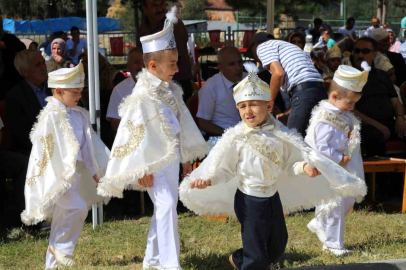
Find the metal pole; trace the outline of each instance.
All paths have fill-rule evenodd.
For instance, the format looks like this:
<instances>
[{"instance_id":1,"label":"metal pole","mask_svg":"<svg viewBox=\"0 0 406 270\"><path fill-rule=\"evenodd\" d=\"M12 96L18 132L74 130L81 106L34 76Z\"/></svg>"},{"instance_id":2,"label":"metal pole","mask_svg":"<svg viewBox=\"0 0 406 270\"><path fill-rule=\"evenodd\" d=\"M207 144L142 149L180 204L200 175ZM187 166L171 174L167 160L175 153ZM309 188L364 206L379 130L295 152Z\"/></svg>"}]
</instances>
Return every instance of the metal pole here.
<instances>
[{"instance_id":1,"label":"metal pole","mask_svg":"<svg viewBox=\"0 0 406 270\"><path fill-rule=\"evenodd\" d=\"M239 48L239 11L238 9L236 14L237 20L237 32L236 30L237 34L237 42L236 47Z\"/></svg>"},{"instance_id":2,"label":"metal pole","mask_svg":"<svg viewBox=\"0 0 406 270\"><path fill-rule=\"evenodd\" d=\"M267 0L267 32L273 35L274 27L274 18L275 8L274 3L275 5L275 0Z\"/></svg>"},{"instance_id":3,"label":"metal pole","mask_svg":"<svg viewBox=\"0 0 406 270\"><path fill-rule=\"evenodd\" d=\"M92 0L86 0L87 26L87 34L88 56L88 86L89 102L90 118L93 128L97 129L96 121L95 104L95 95L94 87L95 89L94 80L94 56L93 52L94 48L93 29L93 17ZM97 226L98 222L97 213L97 205L92 205L92 216L93 230Z\"/></svg>"},{"instance_id":4,"label":"metal pole","mask_svg":"<svg viewBox=\"0 0 406 270\"><path fill-rule=\"evenodd\" d=\"M101 116L100 103L100 91L99 70L99 66L98 47L99 41L98 37L97 4L97 0L93 0L92 6L92 10L93 14L92 13L93 25L93 38L94 46L93 50L94 62L94 80L95 88L94 86L95 100L96 118L96 122L97 130L96 131L100 137L101 131L100 120ZM98 203L98 209L97 214L98 220L98 224L101 225L103 224L103 203Z\"/></svg>"}]
</instances>

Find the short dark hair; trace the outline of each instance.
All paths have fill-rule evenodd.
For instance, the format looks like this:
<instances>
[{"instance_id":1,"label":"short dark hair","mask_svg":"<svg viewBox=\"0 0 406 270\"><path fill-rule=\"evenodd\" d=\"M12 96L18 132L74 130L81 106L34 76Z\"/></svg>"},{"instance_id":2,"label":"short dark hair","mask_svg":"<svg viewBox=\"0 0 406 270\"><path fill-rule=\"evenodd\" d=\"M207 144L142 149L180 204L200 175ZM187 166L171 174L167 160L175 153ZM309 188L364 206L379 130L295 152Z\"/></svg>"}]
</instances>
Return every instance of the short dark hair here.
<instances>
[{"instance_id":1,"label":"short dark hair","mask_svg":"<svg viewBox=\"0 0 406 270\"><path fill-rule=\"evenodd\" d=\"M376 51L377 49L378 44L377 43L375 40L369 37L363 37L361 38L355 43L354 48L354 50L358 42L359 43L361 41L363 41L371 43L372 47L373 47L373 51Z\"/></svg>"},{"instance_id":2,"label":"short dark hair","mask_svg":"<svg viewBox=\"0 0 406 270\"><path fill-rule=\"evenodd\" d=\"M76 31L80 31L78 27L74 26L70 29L71 34L72 32L78 30Z\"/></svg>"},{"instance_id":3,"label":"short dark hair","mask_svg":"<svg viewBox=\"0 0 406 270\"><path fill-rule=\"evenodd\" d=\"M310 55L311 59L313 59L317 61L322 61L323 63L324 59L324 54L325 52L323 48L315 48L311 50Z\"/></svg>"},{"instance_id":4,"label":"short dark hair","mask_svg":"<svg viewBox=\"0 0 406 270\"><path fill-rule=\"evenodd\" d=\"M323 24L323 20L319 18L315 18L313 21L314 25L319 25Z\"/></svg>"},{"instance_id":5,"label":"short dark hair","mask_svg":"<svg viewBox=\"0 0 406 270\"><path fill-rule=\"evenodd\" d=\"M353 22L354 23L355 23L355 19L352 17L351 17L347 19L347 23Z\"/></svg>"}]
</instances>

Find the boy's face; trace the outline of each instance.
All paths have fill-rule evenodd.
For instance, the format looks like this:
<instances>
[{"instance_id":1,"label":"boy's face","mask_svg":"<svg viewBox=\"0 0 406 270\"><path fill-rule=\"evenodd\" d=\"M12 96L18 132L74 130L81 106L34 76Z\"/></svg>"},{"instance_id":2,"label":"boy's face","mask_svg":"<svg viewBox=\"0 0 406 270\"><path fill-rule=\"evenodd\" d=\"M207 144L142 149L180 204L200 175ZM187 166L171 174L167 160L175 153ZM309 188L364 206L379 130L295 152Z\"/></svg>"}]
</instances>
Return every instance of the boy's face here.
<instances>
[{"instance_id":1,"label":"boy's face","mask_svg":"<svg viewBox=\"0 0 406 270\"><path fill-rule=\"evenodd\" d=\"M248 101L244 101L237 104L237 109L239 110L240 116L245 123L250 127L254 127L263 125L267 120L268 119L268 115L271 111L272 108L270 102L264 101L250 100Z\"/></svg>"},{"instance_id":2,"label":"boy's face","mask_svg":"<svg viewBox=\"0 0 406 270\"><path fill-rule=\"evenodd\" d=\"M155 73L157 77L166 82L171 82L174 76L179 70L177 65L178 57L178 53L177 49L173 49L171 50L166 50L164 51L162 59L161 58L158 62L154 60L149 63L149 67L148 68L153 70Z\"/></svg>"},{"instance_id":3,"label":"boy's face","mask_svg":"<svg viewBox=\"0 0 406 270\"><path fill-rule=\"evenodd\" d=\"M341 58L335 57L333 58L331 58L327 60L327 65L331 71L335 72L337 70L341 63Z\"/></svg>"},{"instance_id":4,"label":"boy's face","mask_svg":"<svg viewBox=\"0 0 406 270\"><path fill-rule=\"evenodd\" d=\"M81 95L83 88L56 88L54 92L54 97L56 98L69 107L72 108L76 107L82 95Z\"/></svg>"},{"instance_id":5,"label":"boy's face","mask_svg":"<svg viewBox=\"0 0 406 270\"><path fill-rule=\"evenodd\" d=\"M354 109L356 102L358 102L362 95L359 93L354 92L349 90L346 91L348 92L346 97L342 97L339 93L334 91L334 92L330 94L329 100L331 104L332 104L336 107L342 112L340 113L344 113L348 111L352 111Z\"/></svg>"}]
</instances>

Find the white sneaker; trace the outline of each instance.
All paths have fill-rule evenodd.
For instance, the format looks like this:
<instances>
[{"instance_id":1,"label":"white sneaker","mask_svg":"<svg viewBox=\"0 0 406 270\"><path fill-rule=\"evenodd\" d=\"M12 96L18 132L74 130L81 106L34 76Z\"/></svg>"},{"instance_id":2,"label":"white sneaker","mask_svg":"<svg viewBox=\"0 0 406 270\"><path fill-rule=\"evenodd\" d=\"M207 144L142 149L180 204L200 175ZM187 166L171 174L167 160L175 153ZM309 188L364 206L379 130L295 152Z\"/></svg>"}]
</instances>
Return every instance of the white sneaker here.
<instances>
[{"instance_id":1,"label":"white sneaker","mask_svg":"<svg viewBox=\"0 0 406 270\"><path fill-rule=\"evenodd\" d=\"M148 263L147 262L143 262L143 270L162 270L161 266L158 263L157 265Z\"/></svg>"},{"instance_id":2,"label":"white sneaker","mask_svg":"<svg viewBox=\"0 0 406 270\"><path fill-rule=\"evenodd\" d=\"M52 245L50 245L49 248L50 253L54 256L56 261L57 265L62 266L70 267L75 265L75 263L73 259L73 256L62 253L57 250L54 249Z\"/></svg>"},{"instance_id":3,"label":"white sneaker","mask_svg":"<svg viewBox=\"0 0 406 270\"><path fill-rule=\"evenodd\" d=\"M333 254L337 256L341 256L348 255L348 254L353 252L354 251L343 248L339 248L337 249L335 248L331 248L324 245L323 246L323 250L326 251L331 252Z\"/></svg>"},{"instance_id":4,"label":"white sneaker","mask_svg":"<svg viewBox=\"0 0 406 270\"><path fill-rule=\"evenodd\" d=\"M324 230L317 225L317 223L316 218L313 218L307 225L308 229L312 232L316 234L319 240L324 244L326 240L326 234Z\"/></svg>"}]
</instances>

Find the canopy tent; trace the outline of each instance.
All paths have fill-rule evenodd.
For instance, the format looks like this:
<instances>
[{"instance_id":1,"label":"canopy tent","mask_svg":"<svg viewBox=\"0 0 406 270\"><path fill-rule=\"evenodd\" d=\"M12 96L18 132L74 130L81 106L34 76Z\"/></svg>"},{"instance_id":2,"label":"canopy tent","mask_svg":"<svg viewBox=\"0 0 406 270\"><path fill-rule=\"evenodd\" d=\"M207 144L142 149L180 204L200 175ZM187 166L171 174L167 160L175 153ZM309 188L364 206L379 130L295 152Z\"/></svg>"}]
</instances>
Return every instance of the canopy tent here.
<instances>
[{"instance_id":1,"label":"canopy tent","mask_svg":"<svg viewBox=\"0 0 406 270\"><path fill-rule=\"evenodd\" d=\"M70 31L71 27L74 26L78 27L80 30L87 31L87 22L86 18L72 17L65 17L63 18L59 18L43 20L35 20L31 21L27 20L21 21L6 19L3 20L3 29L13 34L18 33L24 34L27 33L39 34L40 33L46 33L58 31ZM97 20L98 31L103 32L112 31L116 31L121 30L121 19L116 19L103 17L99 17Z\"/></svg>"}]
</instances>

